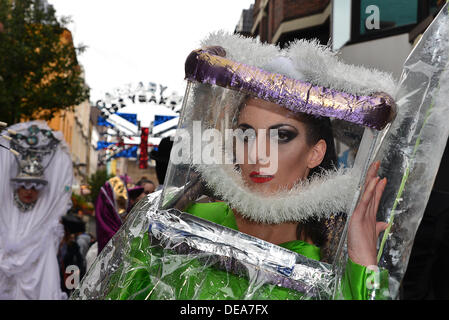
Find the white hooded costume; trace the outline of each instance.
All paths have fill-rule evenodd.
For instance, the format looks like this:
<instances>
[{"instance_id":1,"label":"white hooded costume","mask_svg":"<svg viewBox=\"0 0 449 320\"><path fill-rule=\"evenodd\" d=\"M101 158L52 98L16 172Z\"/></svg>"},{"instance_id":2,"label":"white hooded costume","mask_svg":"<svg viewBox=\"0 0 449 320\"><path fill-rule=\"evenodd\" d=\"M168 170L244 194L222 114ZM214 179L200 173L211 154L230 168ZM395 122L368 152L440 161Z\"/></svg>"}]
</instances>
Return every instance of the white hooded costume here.
<instances>
[{"instance_id":1,"label":"white hooded costume","mask_svg":"<svg viewBox=\"0 0 449 320\"><path fill-rule=\"evenodd\" d=\"M17 300L36 299L50 300L67 298L66 294L62 292L57 258L58 248L64 232L60 219L67 211L71 204L71 189L73 177L71 156L61 132L53 132L53 143L52 152L43 156L48 163L44 163L44 179L48 182L39 192L38 199L32 207L22 211L14 200L14 192L17 184L10 181L20 175L18 162L15 156L5 148L0 148L1 177L0 184L0 299L13 299ZM32 121L14 125L8 128L19 135L30 135L28 129L33 125L44 130L51 130L43 121ZM9 141L1 138L3 146L9 146ZM41 138L34 147L39 148L40 141L45 140ZM54 137L60 142L55 143ZM24 157L21 152L19 158ZM14 139L18 135L13 135Z\"/></svg>"}]
</instances>

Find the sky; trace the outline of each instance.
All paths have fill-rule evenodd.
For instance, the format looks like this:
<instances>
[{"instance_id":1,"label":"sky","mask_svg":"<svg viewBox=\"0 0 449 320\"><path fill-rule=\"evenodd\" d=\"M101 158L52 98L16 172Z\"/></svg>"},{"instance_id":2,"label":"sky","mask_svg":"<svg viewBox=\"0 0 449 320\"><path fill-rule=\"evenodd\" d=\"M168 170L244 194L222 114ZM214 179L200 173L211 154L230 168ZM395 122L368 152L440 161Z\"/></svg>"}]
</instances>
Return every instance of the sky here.
<instances>
[{"instance_id":1,"label":"sky","mask_svg":"<svg viewBox=\"0 0 449 320\"><path fill-rule=\"evenodd\" d=\"M91 102L104 98L105 93L129 84L153 82L168 87L164 93L176 92L182 96L185 90L184 71L184 62L190 52L199 47L199 43L210 32L222 29L232 33L239 20L243 9L248 9L255 0L125 0L47 0L55 8L57 16L71 16L73 22L66 26L72 33L75 45L85 45L88 49L77 57L85 72L85 79L91 90Z\"/></svg>"}]
</instances>

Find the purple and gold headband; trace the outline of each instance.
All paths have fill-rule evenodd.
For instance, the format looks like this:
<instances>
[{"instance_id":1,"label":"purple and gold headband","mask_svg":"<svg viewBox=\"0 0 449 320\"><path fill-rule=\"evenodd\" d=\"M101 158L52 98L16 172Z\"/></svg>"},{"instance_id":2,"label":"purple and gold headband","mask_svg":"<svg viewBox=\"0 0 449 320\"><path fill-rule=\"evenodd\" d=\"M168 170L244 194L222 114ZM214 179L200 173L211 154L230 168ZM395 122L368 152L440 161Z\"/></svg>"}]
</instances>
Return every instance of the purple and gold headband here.
<instances>
[{"instance_id":1,"label":"purple and gold headband","mask_svg":"<svg viewBox=\"0 0 449 320\"><path fill-rule=\"evenodd\" d=\"M299 80L290 78L280 74L272 73L256 67L243 64L225 58L227 52L221 47L207 47L209 48L195 50L187 58L185 65L186 80L220 86L235 90L281 105L294 112L299 112L338 119L379 130L383 129L387 124L393 121L396 115L396 105L392 97L386 93L380 92L369 95L355 95L323 87Z\"/></svg>"}]
</instances>

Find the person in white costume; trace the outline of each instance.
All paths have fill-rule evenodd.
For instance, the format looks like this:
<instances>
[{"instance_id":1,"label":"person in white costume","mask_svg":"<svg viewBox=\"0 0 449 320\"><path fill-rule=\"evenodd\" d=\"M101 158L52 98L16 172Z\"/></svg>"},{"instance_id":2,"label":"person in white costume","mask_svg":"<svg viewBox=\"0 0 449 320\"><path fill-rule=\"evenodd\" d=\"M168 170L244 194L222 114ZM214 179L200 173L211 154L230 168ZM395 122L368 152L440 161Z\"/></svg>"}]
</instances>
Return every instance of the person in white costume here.
<instances>
[{"instance_id":1,"label":"person in white costume","mask_svg":"<svg viewBox=\"0 0 449 320\"><path fill-rule=\"evenodd\" d=\"M3 131L0 143L4 148L0 148L0 204L0 299L29 300L43 300L66 299L67 295L61 289L57 252L64 232L60 219L67 211L71 205L71 189L73 177L71 156L61 132L53 132L43 121L31 121L13 125ZM8 149L14 149L10 153Z\"/></svg>"}]
</instances>

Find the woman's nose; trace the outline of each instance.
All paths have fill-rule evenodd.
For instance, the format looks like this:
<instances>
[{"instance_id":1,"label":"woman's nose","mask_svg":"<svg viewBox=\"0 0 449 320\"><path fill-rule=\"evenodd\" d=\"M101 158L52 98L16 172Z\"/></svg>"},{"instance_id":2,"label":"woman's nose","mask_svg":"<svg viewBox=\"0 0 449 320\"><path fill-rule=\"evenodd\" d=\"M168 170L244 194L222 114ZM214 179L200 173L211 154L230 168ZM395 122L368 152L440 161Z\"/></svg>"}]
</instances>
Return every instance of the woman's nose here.
<instances>
[{"instance_id":1,"label":"woman's nose","mask_svg":"<svg viewBox=\"0 0 449 320\"><path fill-rule=\"evenodd\" d=\"M269 149L269 139L266 139L266 135L262 134L258 134L256 139L254 139L249 143L248 150L248 155L249 163L252 164L260 164L264 165L268 164L269 160L269 154L268 156L267 152Z\"/></svg>"},{"instance_id":2,"label":"woman's nose","mask_svg":"<svg viewBox=\"0 0 449 320\"><path fill-rule=\"evenodd\" d=\"M256 139L252 139L248 145L248 156L249 164L256 164L257 162L257 144Z\"/></svg>"}]
</instances>

